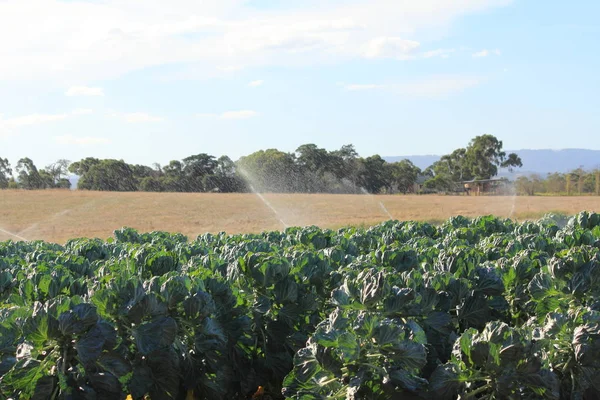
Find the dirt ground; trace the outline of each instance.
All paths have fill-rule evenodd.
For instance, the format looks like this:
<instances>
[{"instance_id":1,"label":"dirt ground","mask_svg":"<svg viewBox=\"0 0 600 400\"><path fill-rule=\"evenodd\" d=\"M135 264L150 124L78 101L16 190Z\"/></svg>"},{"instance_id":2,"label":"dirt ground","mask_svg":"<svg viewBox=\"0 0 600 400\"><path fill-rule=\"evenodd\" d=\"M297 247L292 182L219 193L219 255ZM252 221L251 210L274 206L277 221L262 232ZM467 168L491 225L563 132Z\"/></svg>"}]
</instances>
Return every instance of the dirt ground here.
<instances>
[{"instance_id":1,"label":"dirt ground","mask_svg":"<svg viewBox=\"0 0 600 400\"><path fill-rule=\"evenodd\" d=\"M273 209L254 194L153 193L126 193L53 190L36 191L0 190L0 240L15 239L15 235L30 240L39 239L61 243L70 238L83 237L97 237L105 239L111 236L113 230L126 226L143 231L161 230L184 233L192 238L201 233L224 231L228 233L254 232L281 229L285 224L291 226L316 225L333 229L349 225L370 225L389 219L388 212L396 220L421 220L438 222L451 216L462 215L466 216L493 215L523 219L537 218L548 212L576 213L583 210L600 212L600 197L546 197L476 196L356 195L301 194L265 194L264 199Z\"/></svg>"}]
</instances>

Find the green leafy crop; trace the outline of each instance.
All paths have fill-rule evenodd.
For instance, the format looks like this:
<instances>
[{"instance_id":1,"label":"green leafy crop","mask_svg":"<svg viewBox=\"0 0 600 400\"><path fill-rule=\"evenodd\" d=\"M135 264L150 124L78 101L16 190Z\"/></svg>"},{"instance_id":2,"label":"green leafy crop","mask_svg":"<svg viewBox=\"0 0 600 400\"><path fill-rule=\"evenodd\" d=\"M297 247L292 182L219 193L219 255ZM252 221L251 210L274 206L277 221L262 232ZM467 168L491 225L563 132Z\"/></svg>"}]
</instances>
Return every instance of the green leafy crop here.
<instances>
[{"instance_id":1,"label":"green leafy crop","mask_svg":"<svg viewBox=\"0 0 600 400\"><path fill-rule=\"evenodd\" d=\"M193 239L163 232L139 233L129 228L119 229L110 240L74 239L62 246L43 242L0 242L0 399L256 399L365 399L595 399L600 397L600 215L584 212L568 220L551 214L538 221L520 223L488 216L471 219L455 216L438 227L426 223L390 221L367 229L348 228L335 231L309 227L246 235L205 234Z\"/></svg>"}]
</instances>

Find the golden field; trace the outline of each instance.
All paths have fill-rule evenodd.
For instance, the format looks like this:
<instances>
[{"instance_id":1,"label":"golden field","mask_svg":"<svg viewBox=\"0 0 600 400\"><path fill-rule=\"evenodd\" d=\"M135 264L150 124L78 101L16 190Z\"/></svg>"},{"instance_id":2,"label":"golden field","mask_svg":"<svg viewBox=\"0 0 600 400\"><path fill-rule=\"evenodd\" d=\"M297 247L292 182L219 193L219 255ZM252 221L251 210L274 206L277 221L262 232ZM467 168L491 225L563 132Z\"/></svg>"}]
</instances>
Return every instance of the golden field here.
<instances>
[{"instance_id":1,"label":"golden field","mask_svg":"<svg viewBox=\"0 0 600 400\"><path fill-rule=\"evenodd\" d=\"M97 237L105 239L111 236L113 230L126 226L143 231L161 230L182 233L192 238L201 233L214 232L240 233L282 229L283 225L270 208L255 194L157 193L129 193L53 190L36 191L0 190L0 240L16 239L4 230L30 240L40 239L61 243L70 238L83 237ZM280 219L289 226L316 225L325 228L337 228L349 225L370 225L389 219L381 204L386 208L395 220L421 220L438 222L454 215L475 216L492 214L497 216L521 219L536 218L548 212L576 213L583 210L600 212L600 197L587 196L582 197L439 196L391 195L267 194L263 197L277 210Z\"/></svg>"}]
</instances>

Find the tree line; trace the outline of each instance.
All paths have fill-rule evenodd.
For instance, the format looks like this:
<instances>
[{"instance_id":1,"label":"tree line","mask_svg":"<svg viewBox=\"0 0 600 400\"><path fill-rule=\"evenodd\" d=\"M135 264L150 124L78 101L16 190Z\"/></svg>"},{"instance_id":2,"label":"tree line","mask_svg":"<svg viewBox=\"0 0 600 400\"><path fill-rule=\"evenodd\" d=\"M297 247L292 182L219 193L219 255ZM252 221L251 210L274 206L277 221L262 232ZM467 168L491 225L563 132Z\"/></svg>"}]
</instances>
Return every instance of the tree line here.
<instances>
[{"instance_id":1,"label":"tree line","mask_svg":"<svg viewBox=\"0 0 600 400\"><path fill-rule=\"evenodd\" d=\"M47 166L43 169L38 169L34 163L30 158L20 158L15 166L16 179L13 175L13 171L8 160L0 157L0 189L5 189L9 188L14 189L20 188L27 189L43 189L58 188L69 189L71 184L68 178L70 161L62 159L54 163Z\"/></svg>"},{"instance_id":2,"label":"tree line","mask_svg":"<svg viewBox=\"0 0 600 400\"><path fill-rule=\"evenodd\" d=\"M600 195L600 169L596 169L591 171L585 171L582 167L566 173L551 173L544 177L538 174L533 174L526 176L520 176L515 181L515 189L517 194L524 195L547 194L555 194L570 195L575 194L580 195L591 194Z\"/></svg>"},{"instance_id":3,"label":"tree line","mask_svg":"<svg viewBox=\"0 0 600 400\"><path fill-rule=\"evenodd\" d=\"M456 150L423 171L407 159L391 163L376 155L362 158L351 143L331 152L314 144L302 144L293 152L285 152L275 149L259 150L234 162L227 155L217 158L204 152L178 160L170 161L167 165L153 164L152 166L129 164L122 160L87 158L72 163L66 160L60 160L39 171L29 157L19 160L15 169L15 177L7 159L0 158L0 188L44 189L49 188L69 188L68 173L79 176L77 189L107 191L199 192L246 192L251 191L270 192L317 193L414 193L418 181L431 190L448 190L459 181L473 179L488 179L498 174L500 168L513 168L523 166L516 154L506 154L502 149L502 142L492 135L481 135L471 140L467 147Z\"/></svg>"}]
</instances>

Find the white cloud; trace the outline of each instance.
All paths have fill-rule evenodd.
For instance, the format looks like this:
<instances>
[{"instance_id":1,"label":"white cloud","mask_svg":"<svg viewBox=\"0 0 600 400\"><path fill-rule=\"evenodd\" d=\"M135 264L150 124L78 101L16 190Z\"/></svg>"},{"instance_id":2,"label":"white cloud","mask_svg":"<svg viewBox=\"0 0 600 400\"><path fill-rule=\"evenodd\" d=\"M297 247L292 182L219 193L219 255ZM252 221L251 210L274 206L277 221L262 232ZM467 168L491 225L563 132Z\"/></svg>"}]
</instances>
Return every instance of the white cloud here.
<instances>
[{"instance_id":1,"label":"white cloud","mask_svg":"<svg viewBox=\"0 0 600 400\"><path fill-rule=\"evenodd\" d=\"M73 115L77 115L75 116L82 115L88 115L93 113L93 110L89 109L84 109L80 108L79 109L75 109L70 113Z\"/></svg>"},{"instance_id":2,"label":"white cloud","mask_svg":"<svg viewBox=\"0 0 600 400\"><path fill-rule=\"evenodd\" d=\"M444 97L478 85L485 80L478 77L452 76L434 76L423 79L408 82L388 84L350 84L344 85L345 89L351 91L374 90L385 90L400 95L412 97L422 97L435 98Z\"/></svg>"},{"instance_id":3,"label":"white cloud","mask_svg":"<svg viewBox=\"0 0 600 400\"><path fill-rule=\"evenodd\" d=\"M415 41L403 39L399 37L379 37L371 40L366 46L366 48L363 54L366 58L387 58L406 59L411 57L411 53L419 47L420 43Z\"/></svg>"},{"instance_id":4,"label":"white cloud","mask_svg":"<svg viewBox=\"0 0 600 400\"><path fill-rule=\"evenodd\" d=\"M472 57L477 58L481 58L486 57L492 54L499 56L501 53L499 49L491 50L484 49L480 51L473 54L472 53Z\"/></svg>"},{"instance_id":5,"label":"white cloud","mask_svg":"<svg viewBox=\"0 0 600 400\"><path fill-rule=\"evenodd\" d=\"M101 137L77 137L70 135L64 135L60 136L57 136L54 138L57 143L65 145L78 145L83 146L96 145L107 144L111 143L110 139Z\"/></svg>"},{"instance_id":6,"label":"white cloud","mask_svg":"<svg viewBox=\"0 0 600 400\"><path fill-rule=\"evenodd\" d=\"M72 86L64 93L68 96L104 96L103 88L97 87L76 86Z\"/></svg>"},{"instance_id":7,"label":"white cloud","mask_svg":"<svg viewBox=\"0 0 600 400\"><path fill-rule=\"evenodd\" d=\"M250 87L258 87L262 85L263 85L264 81L262 80L255 80L248 83L249 88Z\"/></svg>"},{"instance_id":8,"label":"white cloud","mask_svg":"<svg viewBox=\"0 0 600 400\"><path fill-rule=\"evenodd\" d=\"M14 80L60 82L91 82L115 77L144 68L168 64L194 69L201 78L230 67L245 68L264 66L299 66L342 61L364 56L371 57L409 58L424 38L442 33L456 20L466 15L509 4L513 0L414 0L410 1L370 0L338 1L308 2L311 6L298 6L268 10L252 8L249 2L241 0L180 0L172 2L161 0L104 0L100 2L48 0L0 0L0 81Z\"/></svg>"},{"instance_id":9,"label":"white cloud","mask_svg":"<svg viewBox=\"0 0 600 400\"><path fill-rule=\"evenodd\" d=\"M144 112L136 112L132 113L113 113L112 116L123 119L126 123L142 123L163 122L164 118L158 116L154 116Z\"/></svg>"},{"instance_id":10,"label":"white cloud","mask_svg":"<svg viewBox=\"0 0 600 400\"><path fill-rule=\"evenodd\" d=\"M19 128L53 122L63 120L67 118L69 114L32 114L5 119L4 119L2 114L0 114L0 137L8 137L16 134Z\"/></svg>"},{"instance_id":11,"label":"white cloud","mask_svg":"<svg viewBox=\"0 0 600 400\"><path fill-rule=\"evenodd\" d=\"M229 111L218 114L214 113L203 113L197 114L198 117L203 118L216 118L226 120L249 119L258 116L258 112L251 110L241 110L237 111Z\"/></svg>"}]
</instances>

